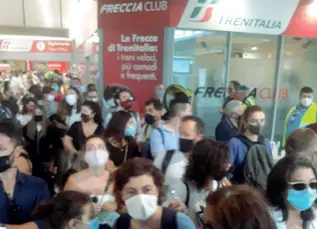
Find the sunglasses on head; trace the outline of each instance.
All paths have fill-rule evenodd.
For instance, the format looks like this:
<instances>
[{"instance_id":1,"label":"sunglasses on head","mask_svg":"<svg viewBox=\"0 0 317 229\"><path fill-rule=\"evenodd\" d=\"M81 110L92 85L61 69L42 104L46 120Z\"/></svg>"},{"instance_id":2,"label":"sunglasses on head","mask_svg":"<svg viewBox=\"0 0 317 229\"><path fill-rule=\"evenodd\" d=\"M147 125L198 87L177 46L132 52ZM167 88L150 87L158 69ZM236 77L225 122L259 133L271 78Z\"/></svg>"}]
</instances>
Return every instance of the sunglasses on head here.
<instances>
[{"instance_id":1,"label":"sunglasses on head","mask_svg":"<svg viewBox=\"0 0 317 229\"><path fill-rule=\"evenodd\" d=\"M298 182L289 182L289 185L295 190L299 191L307 189L309 186L312 189L317 189L317 181L315 181L310 183Z\"/></svg>"}]
</instances>

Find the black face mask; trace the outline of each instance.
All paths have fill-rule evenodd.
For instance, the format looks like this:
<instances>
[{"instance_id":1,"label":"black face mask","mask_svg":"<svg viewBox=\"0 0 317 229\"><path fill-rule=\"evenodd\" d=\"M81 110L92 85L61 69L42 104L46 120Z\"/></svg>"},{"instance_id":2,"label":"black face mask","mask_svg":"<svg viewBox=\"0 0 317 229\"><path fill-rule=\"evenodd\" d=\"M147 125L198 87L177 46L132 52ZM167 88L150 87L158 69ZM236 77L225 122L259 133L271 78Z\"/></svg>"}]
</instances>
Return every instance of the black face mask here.
<instances>
[{"instance_id":1,"label":"black face mask","mask_svg":"<svg viewBox=\"0 0 317 229\"><path fill-rule=\"evenodd\" d=\"M193 148L194 142L195 141L191 140L180 138L179 142L180 140L179 150L184 153L190 152Z\"/></svg>"},{"instance_id":2,"label":"black face mask","mask_svg":"<svg viewBox=\"0 0 317 229\"><path fill-rule=\"evenodd\" d=\"M10 156L6 156L0 157L0 173L4 172L10 168L11 167L10 158L11 154Z\"/></svg>"},{"instance_id":3,"label":"black face mask","mask_svg":"<svg viewBox=\"0 0 317 229\"><path fill-rule=\"evenodd\" d=\"M219 181L220 181L224 178L228 176L229 172L225 171L222 171L212 176L214 180Z\"/></svg>"},{"instance_id":4,"label":"black face mask","mask_svg":"<svg viewBox=\"0 0 317 229\"><path fill-rule=\"evenodd\" d=\"M36 115L38 116L34 116L35 123L36 122L42 122L43 118L43 115Z\"/></svg>"},{"instance_id":5,"label":"black face mask","mask_svg":"<svg viewBox=\"0 0 317 229\"><path fill-rule=\"evenodd\" d=\"M207 229L213 229L213 226L210 224L204 224L204 227L202 228Z\"/></svg>"}]
</instances>

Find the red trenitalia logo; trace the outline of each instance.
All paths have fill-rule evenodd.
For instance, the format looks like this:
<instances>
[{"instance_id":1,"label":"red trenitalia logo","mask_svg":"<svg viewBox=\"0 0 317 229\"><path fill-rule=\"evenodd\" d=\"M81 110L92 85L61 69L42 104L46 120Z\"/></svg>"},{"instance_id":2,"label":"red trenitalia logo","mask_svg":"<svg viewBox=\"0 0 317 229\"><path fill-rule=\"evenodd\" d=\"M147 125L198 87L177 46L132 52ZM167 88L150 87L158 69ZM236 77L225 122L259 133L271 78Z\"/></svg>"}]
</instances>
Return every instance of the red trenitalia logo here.
<instances>
[{"instance_id":1,"label":"red trenitalia logo","mask_svg":"<svg viewBox=\"0 0 317 229\"><path fill-rule=\"evenodd\" d=\"M216 5L217 4L219 0L198 0L197 6L194 9L190 17L190 21L197 22L207 22L211 19L214 5Z\"/></svg>"},{"instance_id":2,"label":"red trenitalia logo","mask_svg":"<svg viewBox=\"0 0 317 229\"><path fill-rule=\"evenodd\" d=\"M9 40L3 40L2 44L1 45L1 50L3 51L7 51L9 48L11 44L11 41Z\"/></svg>"}]
</instances>

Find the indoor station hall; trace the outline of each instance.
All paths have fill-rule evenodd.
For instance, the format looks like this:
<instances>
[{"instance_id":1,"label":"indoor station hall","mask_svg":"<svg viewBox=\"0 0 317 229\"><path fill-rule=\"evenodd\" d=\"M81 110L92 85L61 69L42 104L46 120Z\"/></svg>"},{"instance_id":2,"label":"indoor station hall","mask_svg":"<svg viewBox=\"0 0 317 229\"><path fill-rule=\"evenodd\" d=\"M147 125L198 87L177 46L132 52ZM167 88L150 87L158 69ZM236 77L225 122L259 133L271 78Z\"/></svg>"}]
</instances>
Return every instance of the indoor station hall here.
<instances>
[{"instance_id":1,"label":"indoor station hall","mask_svg":"<svg viewBox=\"0 0 317 229\"><path fill-rule=\"evenodd\" d=\"M0 0L0 229L313 229L317 228L317 88L317 0Z\"/></svg>"}]
</instances>

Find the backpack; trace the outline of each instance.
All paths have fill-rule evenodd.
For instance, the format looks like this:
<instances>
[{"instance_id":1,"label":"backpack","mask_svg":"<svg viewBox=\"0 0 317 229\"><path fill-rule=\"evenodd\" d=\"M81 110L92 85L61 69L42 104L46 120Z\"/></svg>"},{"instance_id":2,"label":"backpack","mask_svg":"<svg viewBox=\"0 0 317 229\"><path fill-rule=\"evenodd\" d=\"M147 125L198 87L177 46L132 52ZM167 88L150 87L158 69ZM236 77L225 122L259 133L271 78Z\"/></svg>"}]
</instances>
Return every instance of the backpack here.
<instances>
[{"instance_id":1,"label":"backpack","mask_svg":"<svg viewBox=\"0 0 317 229\"><path fill-rule=\"evenodd\" d=\"M175 229L179 228L177 226L177 212L175 212L167 208L163 208L162 218L161 225L160 229L171 229L171 228ZM124 214L120 216L121 217L117 220L116 227L116 228L121 229L126 229L130 228L130 223L131 219L130 215L126 214Z\"/></svg>"},{"instance_id":2,"label":"backpack","mask_svg":"<svg viewBox=\"0 0 317 229\"><path fill-rule=\"evenodd\" d=\"M247 146L248 150L245 156L243 173L244 177L244 183L257 188L261 189L266 190L267 184L267 178L269 174L273 167L273 163L272 159L269 154L265 145L265 139L263 136L259 136L258 143L251 142L250 140L243 136L236 137L244 144Z\"/></svg>"},{"instance_id":3,"label":"backpack","mask_svg":"<svg viewBox=\"0 0 317 229\"><path fill-rule=\"evenodd\" d=\"M152 156L150 144L150 139L147 139L144 143L142 147L141 157L142 156L144 158L151 159L149 160L154 160L153 156ZM165 144L165 140L163 130L159 128L156 128L154 129L158 130L161 136L163 145ZM148 124L145 129L144 137L145 136L146 136L149 126Z\"/></svg>"}]
</instances>

